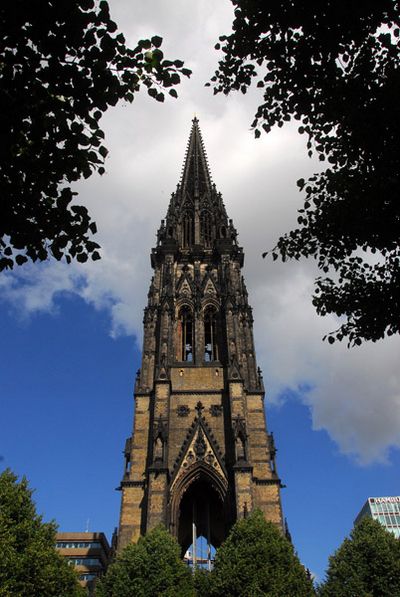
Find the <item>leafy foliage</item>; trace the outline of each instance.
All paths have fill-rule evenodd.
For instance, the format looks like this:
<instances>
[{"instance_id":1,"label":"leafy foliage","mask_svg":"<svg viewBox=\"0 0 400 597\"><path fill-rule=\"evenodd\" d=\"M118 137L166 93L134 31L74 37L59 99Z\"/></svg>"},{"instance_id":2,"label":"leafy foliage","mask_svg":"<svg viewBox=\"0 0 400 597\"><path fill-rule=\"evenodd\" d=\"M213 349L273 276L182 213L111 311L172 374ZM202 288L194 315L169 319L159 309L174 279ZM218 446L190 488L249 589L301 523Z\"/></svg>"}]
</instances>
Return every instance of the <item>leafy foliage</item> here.
<instances>
[{"instance_id":1,"label":"leafy foliage","mask_svg":"<svg viewBox=\"0 0 400 597\"><path fill-rule=\"evenodd\" d=\"M1 3L0 14L0 190L1 194L0 223L0 271L31 260L44 260L50 255L56 258L84 262L90 257L95 260L100 258L99 247L89 236L97 231L85 207L71 204L74 194L69 185L82 177L88 178L94 171L104 174L104 161L108 153L104 143L104 134L99 124L102 114L121 99L132 102L136 93L143 88L157 101L164 101L164 87L172 97L177 97L175 87L180 81L181 75L190 76L180 60L165 60L161 49L162 39L157 36L139 41L134 49L127 48L124 37L111 18L107 1L80 0L64 2L50 0L16 1Z\"/></svg>"},{"instance_id":2,"label":"leafy foliage","mask_svg":"<svg viewBox=\"0 0 400 597\"><path fill-rule=\"evenodd\" d=\"M335 554L330 558L326 581L318 590L318 596L323 597L393 597L400 594L400 542L377 522L369 518L365 518L352 531L350 538L346 538Z\"/></svg>"},{"instance_id":3,"label":"leafy foliage","mask_svg":"<svg viewBox=\"0 0 400 597\"><path fill-rule=\"evenodd\" d=\"M262 511L255 511L248 518L238 521L233 527L227 539L216 552L215 565L211 575L212 582L210 595L214 597L256 597L260 596L273 597L281 597L285 595L292 597L310 597L315 594L311 582L308 578L305 570L294 553L293 546L272 523L265 521Z\"/></svg>"},{"instance_id":4,"label":"leafy foliage","mask_svg":"<svg viewBox=\"0 0 400 597\"><path fill-rule=\"evenodd\" d=\"M37 515L32 498L32 493L25 478L19 483L16 476L7 468L0 476L0 596L9 597L57 597L64 595L71 597L77 597L85 594L79 585L74 571L56 551L55 546L56 527L54 523L43 523L41 517Z\"/></svg>"},{"instance_id":5,"label":"leafy foliage","mask_svg":"<svg viewBox=\"0 0 400 597\"><path fill-rule=\"evenodd\" d=\"M346 2L339 0L288 0L257 2L253 0L232 0L235 10L232 35L220 37L224 56L213 79L214 92L246 91L252 83L262 90L263 101L257 110L253 126L256 137L293 119L300 121L299 133L307 136L308 155L316 154L327 166L324 172L315 174L307 181L300 179L297 184L305 194L304 207L299 210L298 228L281 237L272 253L274 260L280 255L282 260L312 256L325 275L332 269L334 276L317 278L313 303L320 315L334 313L345 318L343 324L327 337L330 342L347 338L350 345L361 344L362 340L376 340L399 332L400 306L400 204L398 199L400 191L400 104L398 100L400 31L399 4L397 0Z\"/></svg>"},{"instance_id":6,"label":"leafy foliage","mask_svg":"<svg viewBox=\"0 0 400 597\"><path fill-rule=\"evenodd\" d=\"M162 597L190 597L194 594L192 574L180 558L180 547L172 536L162 526L158 526L143 537L139 539L138 543L128 545L110 566L105 576L96 587L96 596L101 597L147 597L151 595Z\"/></svg>"},{"instance_id":7,"label":"leafy foliage","mask_svg":"<svg viewBox=\"0 0 400 597\"><path fill-rule=\"evenodd\" d=\"M212 592L213 580L212 576L209 571L201 567L197 567L193 576L195 592L196 597L210 597Z\"/></svg>"}]
</instances>

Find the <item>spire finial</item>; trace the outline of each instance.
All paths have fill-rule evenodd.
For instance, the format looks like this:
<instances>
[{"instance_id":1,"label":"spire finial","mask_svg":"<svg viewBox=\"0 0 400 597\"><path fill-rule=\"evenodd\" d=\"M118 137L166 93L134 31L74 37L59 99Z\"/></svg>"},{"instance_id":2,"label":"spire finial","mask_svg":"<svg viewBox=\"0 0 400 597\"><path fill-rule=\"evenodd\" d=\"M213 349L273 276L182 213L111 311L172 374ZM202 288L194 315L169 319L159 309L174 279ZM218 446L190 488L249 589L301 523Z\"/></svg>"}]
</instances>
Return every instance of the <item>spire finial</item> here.
<instances>
[{"instance_id":1,"label":"spire finial","mask_svg":"<svg viewBox=\"0 0 400 597\"><path fill-rule=\"evenodd\" d=\"M183 191L187 191L191 195L200 195L211 191L212 183L211 177L208 166L206 154L199 126L199 121L195 113L193 120L182 173L181 184Z\"/></svg>"}]
</instances>

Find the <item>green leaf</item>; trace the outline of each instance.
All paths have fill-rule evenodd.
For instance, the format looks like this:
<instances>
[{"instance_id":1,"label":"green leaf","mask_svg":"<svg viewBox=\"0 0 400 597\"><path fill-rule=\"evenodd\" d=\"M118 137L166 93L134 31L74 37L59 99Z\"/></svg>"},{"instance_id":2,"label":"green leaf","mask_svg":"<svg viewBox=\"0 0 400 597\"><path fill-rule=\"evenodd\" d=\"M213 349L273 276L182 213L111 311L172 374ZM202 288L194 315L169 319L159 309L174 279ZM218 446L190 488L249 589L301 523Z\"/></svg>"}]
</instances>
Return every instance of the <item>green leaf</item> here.
<instances>
[{"instance_id":1,"label":"green leaf","mask_svg":"<svg viewBox=\"0 0 400 597\"><path fill-rule=\"evenodd\" d=\"M151 43L154 47L159 48L162 44L163 38L159 36L153 36L151 39Z\"/></svg>"},{"instance_id":2,"label":"green leaf","mask_svg":"<svg viewBox=\"0 0 400 597\"><path fill-rule=\"evenodd\" d=\"M162 595L169 596L194 597L193 576L191 572L181 559L180 546L167 530L160 525L150 531L136 543L130 544L120 552L114 561L109 567L105 576L96 587L96 596L99 589L99 597L104 597L110 595L121 595L121 588L124 595L138 595L137 587L141 587L140 594L144 596Z\"/></svg>"},{"instance_id":3,"label":"green leaf","mask_svg":"<svg viewBox=\"0 0 400 597\"><path fill-rule=\"evenodd\" d=\"M35 505L32 499L32 492L25 477L20 480L8 469L7 469L0 474L0 497L1 527L0 544L2 555L1 570L0 574L2 589L6 589L8 595L44 595L48 596L65 595L72 597L84 596L84 591L79 585L75 572L68 564L66 560L59 555L54 547L56 536L56 525L52 523L44 523L41 516L37 514Z\"/></svg>"},{"instance_id":4,"label":"green leaf","mask_svg":"<svg viewBox=\"0 0 400 597\"><path fill-rule=\"evenodd\" d=\"M150 50L151 46L152 45L150 40L146 39L143 39L138 41L138 46L143 49Z\"/></svg>"},{"instance_id":5,"label":"green leaf","mask_svg":"<svg viewBox=\"0 0 400 597\"><path fill-rule=\"evenodd\" d=\"M312 583L307 577L306 571L298 559L291 544L274 524L266 521L263 513L259 510L255 510L245 518L239 519L232 528L228 537L217 551L215 557L214 568L211 574L211 590L206 588L213 595L224 596L259 596L266 595L284 597L309 597L313 595Z\"/></svg>"}]
</instances>

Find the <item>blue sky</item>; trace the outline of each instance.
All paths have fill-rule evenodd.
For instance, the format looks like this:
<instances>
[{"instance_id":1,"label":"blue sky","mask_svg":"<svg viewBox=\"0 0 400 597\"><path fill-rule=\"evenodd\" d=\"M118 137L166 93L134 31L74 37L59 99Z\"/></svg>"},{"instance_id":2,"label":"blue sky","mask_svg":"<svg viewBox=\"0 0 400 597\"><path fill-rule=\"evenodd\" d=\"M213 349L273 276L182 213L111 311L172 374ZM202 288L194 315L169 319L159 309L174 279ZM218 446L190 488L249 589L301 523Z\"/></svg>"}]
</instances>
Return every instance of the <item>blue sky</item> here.
<instances>
[{"instance_id":1,"label":"blue sky","mask_svg":"<svg viewBox=\"0 0 400 597\"><path fill-rule=\"evenodd\" d=\"M310 175L321 166L308 158L304 140L294 122L255 141L249 129L259 100L257 89L245 95L215 96L204 84L214 72L219 55L212 49L220 33L229 32L232 15L231 2L210 0L133 3L128 0L110 0L111 13L132 46L141 38L161 34L166 57L184 59L195 74L180 87L178 100L169 99L162 105L140 93L131 106L121 104L102 117L109 154L104 177L95 176L77 185L78 202L87 206L98 227L103 259L94 263L65 265L53 261L17 269L14 274L0 276L1 325L0 394L0 464L28 477L35 492L38 509L46 519L55 518L63 531L85 530L87 518L91 530L105 531L109 537L118 523L119 493L115 491L123 472L122 449L132 427L134 377L139 365L143 311L151 275L149 256L161 218L165 216L169 198L178 182L193 114L198 115L213 178L239 233L239 241L245 251L245 277L254 314L257 358L265 376L268 428L275 432L279 473L287 487L282 493L284 508L296 548L304 564L321 578L329 555L340 544L368 495L399 495L400 400L399 337L349 351L344 344L329 346L320 339L339 325L335 317L318 318L310 302L316 266L308 262L282 264L261 259L261 253L273 247L279 235L295 226L302 199L295 182Z\"/></svg>"},{"instance_id":2,"label":"blue sky","mask_svg":"<svg viewBox=\"0 0 400 597\"><path fill-rule=\"evenodd\" d=\"M140 356L131 335L114 339L109 336L110 318L106 312L96 310L77 297L65 294L59 296L55 313L35 314L28 319L21 319L10 306L1 308L1 444L2 468L9 466L19 475L26 475L35 491L36 506L46 520L54 518L64 532L85 530L87 522L91 531L105 531L109 538L119 519L119 492L115 491L121 478L123 466L122 450L125 438L130 434L133 408L132 393L133 383ZM353 520L368 495L398 495L398 479L399 453L393 454L391 463L360 466L339 452L337 447L325 431L313 431L309 410L294 391L287 391L280 406L272 405L268 407L268 425L275 435L278 452L278 470L287 488L282 490L284 509L295 545L303 562L321 578L329 554L337 547L351 528Z\"/></svg>"}]
</instances>

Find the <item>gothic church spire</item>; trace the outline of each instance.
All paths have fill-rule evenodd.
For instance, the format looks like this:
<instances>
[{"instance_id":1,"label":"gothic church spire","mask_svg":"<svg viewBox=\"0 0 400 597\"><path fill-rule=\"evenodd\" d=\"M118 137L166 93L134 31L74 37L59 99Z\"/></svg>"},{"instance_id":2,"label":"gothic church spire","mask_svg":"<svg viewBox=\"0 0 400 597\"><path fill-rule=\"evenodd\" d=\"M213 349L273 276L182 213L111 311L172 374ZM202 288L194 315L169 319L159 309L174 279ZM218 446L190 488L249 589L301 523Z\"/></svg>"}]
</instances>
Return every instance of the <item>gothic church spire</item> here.
<instances>
[{"instance_id":1,"label":"gothic church spire","mask_svg":"<svg viewBox=\"0 0 400 597\"><path fill-rule=\"evenodd\" d=\"M193 120L183 166L181 178L176 190L171 197L166 219L162 223L158 233L158 246L171 250L174 245L178 249L190 253L201 249L210 252L217 248L221 243L226 246L236 247L236 231L233 226L232 221L228 219L221 195L212 181L198 119L195 116Z\"/></svg>"},{"instance_id":2,"label":"gothic church spire","mask_svg":"<svg viewBox=\"0 0 400 597\"><path fill-rule=\"evenodd\" d=\"M194 117L191 130L183 167L181 181L180 185L183 193L188 193L191 197L196 198L211 192L212 183L201 133L197 117Z\"/></svg>"},{"instance_id":3,"label":"gothic church spire","mask_svg":"<svg viewBox=\"0 0 400 597\"><path fill-rule=\"evenodd\" d=\"M154 272L145 309L142 359L135 386L135 411L133 432L126 445L118 542L118 550L162 522L177 539L184 554L201 534L216 548L224 541L232 523L259 507L267 518L283 530L280 490L281 484L276 468L274 443L266 428L264 408L264 388L260 371L257 366L253 334L253 318L242 273L243 251L238 244L232 221L228 220L222 198L211 179L197 118L192 123L181 180L171 199L166 219L159 228L157 245L152 251L151 261Z\"/></svg>"}]
</instances>

